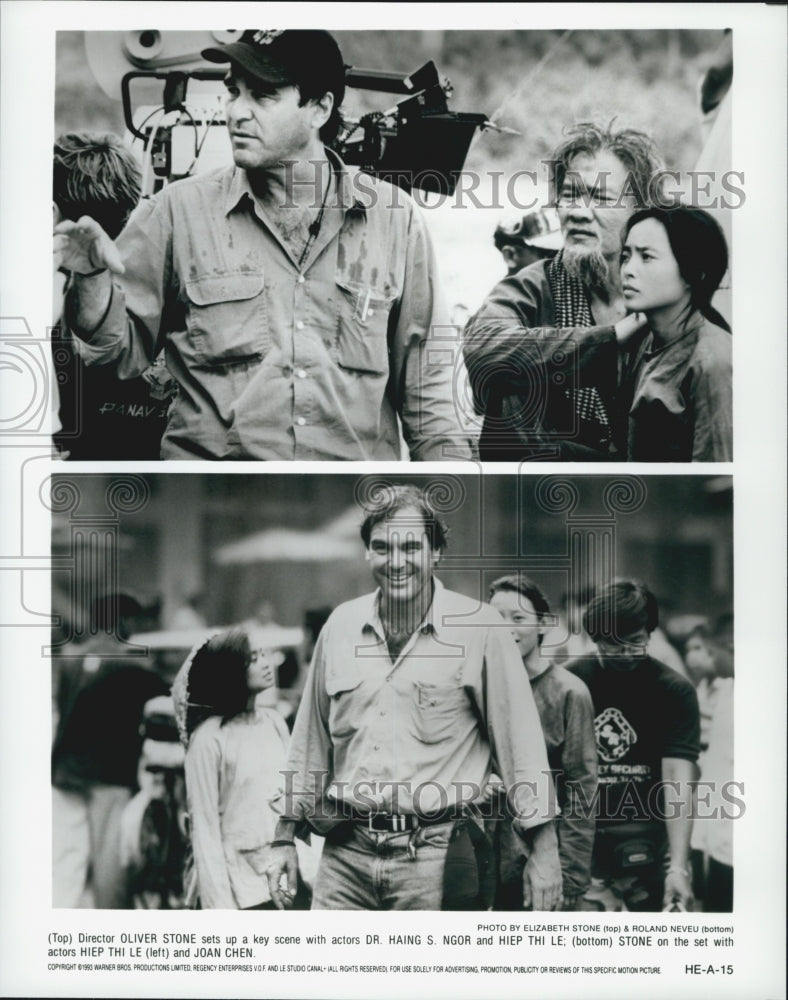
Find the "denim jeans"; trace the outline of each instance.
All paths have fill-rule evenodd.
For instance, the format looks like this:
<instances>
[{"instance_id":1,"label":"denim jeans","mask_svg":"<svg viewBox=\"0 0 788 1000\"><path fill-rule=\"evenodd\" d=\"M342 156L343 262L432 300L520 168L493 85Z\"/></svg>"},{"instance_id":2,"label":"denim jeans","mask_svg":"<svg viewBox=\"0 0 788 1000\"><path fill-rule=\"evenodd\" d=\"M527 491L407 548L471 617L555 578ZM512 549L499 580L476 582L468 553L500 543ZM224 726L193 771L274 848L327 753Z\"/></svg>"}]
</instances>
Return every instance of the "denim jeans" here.
<instances>
[{"instance_id":1,"label":"denim jeans","mask_svg":"<svg viewBox=\"0 0 788 1000\"><path fill-rule=\"evenodd\" d=\"M122 814L132 795L129 788L95 783L83 793L53 788L53 908L84 907L102 909L120 909L128 906L126 876L120 857Z\"/></svg>"},{"instance_id":2,"label":"denim jeans","mask_svg":"<svg viewBox=\"0 0 788 1000\"><path fill-rule=\"evenodd\" d=\"M314 889L312 909L371 910L440 910L443 896L443 879L446 856L452 829L452 821L401 833L371 831L359 823L345 824L326 839Z\"/></svg>"}]
</instances>

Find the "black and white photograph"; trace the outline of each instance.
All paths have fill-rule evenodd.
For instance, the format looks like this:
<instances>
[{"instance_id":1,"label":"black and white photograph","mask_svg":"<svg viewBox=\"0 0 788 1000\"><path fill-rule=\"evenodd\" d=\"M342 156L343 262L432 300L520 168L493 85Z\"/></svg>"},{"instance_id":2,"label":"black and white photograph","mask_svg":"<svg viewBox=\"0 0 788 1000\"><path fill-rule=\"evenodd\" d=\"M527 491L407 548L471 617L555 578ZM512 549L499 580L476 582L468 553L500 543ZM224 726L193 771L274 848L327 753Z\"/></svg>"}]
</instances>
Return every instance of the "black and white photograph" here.
<instances>
[{"instance_id":1,"label":"black and white photograph","mask_svg":"<svg viewBox=\"0 0 788 1000\"><path fill-rule=\"evenodd\" d=\"M60 625L53 641L53 907L121 908L440 910L637 912L734 910L732 831L745 806L733 767L732 483L730 477L362 477L334 475L57 476L52 480L53 556L65 565L53 575L53 607ZM684 512L680 529L671 524L676 507Z\"/></svg>"},{"instance_id":2,"label":"black and white photograph","mask_svg":"<svg viewBox=\"0 0 788 1000\"><path fill-rule=\"evenodd\" d=\"M728 30L338 31L252 28L241 31L66 31L56 36L53 180L56 352L61 404L55 446L70 460L403 460L723 462L732 460L731 216L747 196L731 158L734 35Z\"/></svg>"},{"instance_id":3,"label":"black and white photograph","mask_svg":"<svg viewBox=\"0 0 788 1000\"><path fill-rule=\"evenodd\" d=\"M190 4L177 0L0 0L0 652L0 777L5 805L0 836L0 996L101 996L610 1000L785 1000L787 464L788 8L770 4Z\"/></svg>"}]
</instances>

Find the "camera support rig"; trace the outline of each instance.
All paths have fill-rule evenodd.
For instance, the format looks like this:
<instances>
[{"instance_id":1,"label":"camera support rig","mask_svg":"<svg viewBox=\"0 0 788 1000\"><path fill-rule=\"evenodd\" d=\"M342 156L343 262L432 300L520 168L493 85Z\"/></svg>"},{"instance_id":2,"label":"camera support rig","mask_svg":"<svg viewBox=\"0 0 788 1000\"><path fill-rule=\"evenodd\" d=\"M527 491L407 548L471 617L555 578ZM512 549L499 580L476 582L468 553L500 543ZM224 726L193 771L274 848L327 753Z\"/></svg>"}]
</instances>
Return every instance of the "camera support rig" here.
<instances>
[{"instance_id":1,"label":"camera support rig","mask_svg":"<svg viewBox=\"0 0 788 1000\"><path fill-rule=\"evenodd\" d=\"M453 194L476 129L490 126L484 114L449 111L447 100L453 90L448 80L441 81L435 63L430 61L413 74L405 75L350 68L346 76L346 85L366 90L408 95L390 111L367 113L339 141L337 150L346 162L409 190L414 187L443 194ZM363 133L361 141L352 141L359 130Z\"/></svg>"},{"instance_id":2,"label":"camera support rig","mask_svg":"<svg viewBox=\"0 0 788 1000\"><path fill-rule=\"evenodd\" d=\"M347 87L404 96L403 100L387 110L370 112L349 121L332 146L347 163L408 190L415 189L453 195L476 128L512 132L488 121L484 114L449 111L448 98L452 92L450 81L440 78L434 62L430 61L411 74L347 67ZM161 32L126 32L117 55L136 68L122 75L120 87L124 121L129 133L143 143L146 174L144 185L146 194L195 172L208 135L215 163L219 156L229 158L229 142L220 141L214 127L226 124L218 85L227 71L204 63L188 32L176 33L171 46ZM105 91L112 82L109 66L113 53L93 40L87 49L90 64ZM175 145L181 147L191 131L194 138L193 156L184 168L176 169ZM151 114L139 115L140 103L151 105L150 82L163 82ZM200 108L187 106L187 93L191 83L198 83ZM143 102L135 101L132 91L139 82L145 85ZM161 115L157 123L149 124L156 111ZM201 140L197 134L200 126L205 128ZM227 40L238 33L226 32Z\"/></svg>"}]
</instances>

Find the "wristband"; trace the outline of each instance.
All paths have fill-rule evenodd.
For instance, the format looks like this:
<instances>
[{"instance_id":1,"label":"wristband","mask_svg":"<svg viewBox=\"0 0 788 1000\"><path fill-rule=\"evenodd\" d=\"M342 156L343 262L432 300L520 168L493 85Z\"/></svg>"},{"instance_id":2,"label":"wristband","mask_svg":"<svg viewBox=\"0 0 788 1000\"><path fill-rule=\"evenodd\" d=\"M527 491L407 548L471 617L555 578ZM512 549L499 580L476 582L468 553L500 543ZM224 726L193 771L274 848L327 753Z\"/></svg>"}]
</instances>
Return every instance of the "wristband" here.
<instances>
[{"instance_id":1,"label":"wristband","mask_svg":"<svg viewBox=\"0 0 788 1000\"><path fill-rule=\"evenodd\" d=\"M279 840L274 840L270 843L269 847L280 847L284 846L295 847L295 843L293 839L277 839Z\"/></svg>"},{"instance_id":2,"label":"wristband","mask_svg":"<svg viewBox=\"0 0 788 1000\"><path fill-rule=\"evenodd\" d=\"M86 273L78 272L73 272L82 278L90 278L106 272L108 269L107 267L103 267L95 270L91 272Z\"/></svg>"},{"instance_id":3,"label":"wristband","mask_svg":"<svg viewBox=\"0 0 788 1000\"><path fill-rule=\"evenodd\" d=\"M690 878L690 873L687 868L674 865L672 865L667 868L666 874L676 873L681 875L686 878Z\"/></svg>"}]
</instances>

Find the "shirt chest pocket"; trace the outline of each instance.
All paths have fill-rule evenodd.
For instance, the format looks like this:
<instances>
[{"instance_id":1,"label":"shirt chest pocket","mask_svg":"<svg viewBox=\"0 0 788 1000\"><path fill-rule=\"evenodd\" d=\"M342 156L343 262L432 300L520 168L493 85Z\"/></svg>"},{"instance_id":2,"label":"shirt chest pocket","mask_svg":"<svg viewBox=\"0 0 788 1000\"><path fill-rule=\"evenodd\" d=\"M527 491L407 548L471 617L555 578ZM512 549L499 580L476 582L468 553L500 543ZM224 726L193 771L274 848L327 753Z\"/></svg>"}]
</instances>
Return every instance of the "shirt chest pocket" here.
<instances>
[{"instance_id":1,"label":"shirt chest pocket","mask_svg":"<svg viewBox=\"0 0 788 1000\"><path fill-rule=\"evenodd\" d=\"M187 318L188 338L196 362L207 365L218 365L252 361L263 358L270 346L264 291L264 276L262 272L245 272L204 276L186 281L186 293L188 300Z\"/></svg>"},{"instance_id":2,"label":"shirt chest pocket","mask_svg":"<svg viewBox=\"0 0 788 1000\"><path fill-rule=\"evenodd\" d=\"M326 691L330 698L329 715L329 730L333 738L342 739L348 739L356 732L360 724L363 707L360 703L359 690L361 683L361 677L356 674L344 673L340 672L326 677Z\"/></svg>"},{"instance_id":3,"label":"shirt chest pocket","mask_svg":"<svg viewBox=\"0 0 788 1000\"><path fill-rule=\"evenodd\" d=\"M353 281L338 273L336 277L337 307L335 349L335 359L341 367L358 372L380 375L388 374L389 368L388 343L388 328L394 297L392 293L382 289L378 289L367 283Z\"/></svg>"},{"instance_id":4,"label":"shirt chest pocket","mask_svg":"<svg viewBox=\"0 0 788 1000\"><path fill-rule=\"evenodd\" d=\"M424 744L434 744L442 742L458 731L460 720L469 709L468 698L463 687L456 684L442 685L432 685L417 681L414 685L415 689L415 723L417 736Z\"/></svg>"}]
</instances>

